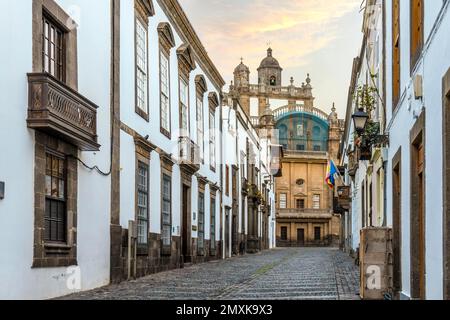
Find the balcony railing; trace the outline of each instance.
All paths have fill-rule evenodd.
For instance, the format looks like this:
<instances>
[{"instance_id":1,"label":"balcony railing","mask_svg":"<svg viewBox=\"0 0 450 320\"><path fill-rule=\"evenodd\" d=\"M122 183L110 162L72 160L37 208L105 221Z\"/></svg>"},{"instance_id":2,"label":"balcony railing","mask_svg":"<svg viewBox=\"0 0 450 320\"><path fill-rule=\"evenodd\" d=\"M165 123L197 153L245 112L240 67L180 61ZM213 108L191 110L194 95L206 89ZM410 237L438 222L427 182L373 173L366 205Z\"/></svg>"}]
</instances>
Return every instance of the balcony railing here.
<instances>
[{"instance_id":1,"label":"balcony railing","mask_svg":"<svg viewBox=\"0 0 450 320\"><path fill-rule=\"evenodd\" d=\"M331 218L332 214L330 210L326 209L302 209L290 208L288 209L277 209L277 217L282 218Z\"/></svg>"},{"instance_id":2,"label":"balcony railing","mask_svg":"<svg viewBox=\"0 0 450 320\"><path fill-rule=\"evenodd\" d=\"M293 113L307 113L315 116L327 122L328 120L328 115L320 109L313 107L297 104L298 105L288 106L284 106L277 109L273 112L276 121L280 120L282 118L288 114Z\"/></svg>"},{"instance_id":3,"label":"balcony railing","mask_svg":"<svg viewBox=\"0 0 450 320\"><path fill-rule=\"evenodd\" d=\"M194 172L200 171L201 156L200 158L200 150L199 146L194 143L189 137L179 137L179 153L181 164L187 166Z\"/></svg>"},{"instance_id":4,"label":"balcony railing","mask_svg":"<svg viewBox=\"0 0 450 320\"><path fill-rule=\"evenodd\" d=\"M348 173L350 177L354 177L359 167L359 162L358 157L359 157L357 148L354 150L348 153Z\"/></svg>"},{"instance_id":5,"label":"balcony railing","mask_svg":"<svg viewBox=\"0 0 450 320\"><path fill-rule=\"evenodd\" d=\"M253 96L263 94L275 95L281 98L295 98L299 100L312 98L312 94L311 89L306 87L302 88L294 87L269 86L263 85L258 85L250 84L247 89L249 94Z\"/></svg>"},{"instance_id":6,"label":"balcony railing","mask_svg":"<svg viewBox=\"0 0 450 320\"><path fill-rule=\"evenodd\" d=\"M250 184L249 187L249 197L256 197L258 194L258 189L256 184Z\"/></svg>"},{"instance_id":7,"label":"balcony railing","mask_svg":"<svg viewBox=\"0 0 450 320\"><path fill-rule=\"evenodd\" d=\"M245 177L241 177L241 188L243 193L247 195L249 191L249 186L248 181Z\"/></svg>"},{"instance_id":8,"label":"balcony railing","mask_svg":"<svg viewBox=\"0 0 450 320\"><path fill-rule=\"evenodd\" d=\"M288 149L284 151L286 157L292 156L299 157L307 158L324 159L328 159L329 154L325 151L306 151L290 150Z\"/></svg>"},{"instance_id":9,"label":"balcony railing","mask_svg":"<svg viewBox=\"0 0 450 320\"><path fill-rule=\"evenodd\" d=\"M46 73L33 73L28 75L29 93L29 102L27 123L29 128L39 130L56 135L86 151L98 151L100 146L97 141L97 106L86 98L73 89Z\"/></svg>"}]
</instances>

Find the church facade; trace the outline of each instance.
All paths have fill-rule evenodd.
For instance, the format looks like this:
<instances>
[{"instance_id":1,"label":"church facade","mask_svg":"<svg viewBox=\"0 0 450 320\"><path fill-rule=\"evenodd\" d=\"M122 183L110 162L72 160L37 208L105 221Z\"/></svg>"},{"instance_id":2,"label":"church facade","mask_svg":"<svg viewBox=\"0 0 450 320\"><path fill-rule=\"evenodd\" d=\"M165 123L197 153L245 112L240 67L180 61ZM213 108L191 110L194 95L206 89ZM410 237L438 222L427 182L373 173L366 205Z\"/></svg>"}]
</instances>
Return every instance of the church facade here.
<instances>
[{"instance_id":1,"label":"church facade","mask_svg":"<svg viewBox=\"0 0 450 320\"><path fill-rule=\"evenodd\" d=\"M315 107L310 75L300 87L295 86L292 77L289 86L283 86L282 67L273 55L273 51L270 47L258 70L258 84L250 84L250 69L242 62L234 70L234 81L230 88L230 94L237 98L242 107L252 120L253 125L262 132L268 128L264 120L270 113L274 122L276 141L282 148L284 155L281 160L282 175L276 178L276 238L278 247L305 246L331 246L339 244L341 225L340 216L334 213L333 207L334 195L325 182L327 166L330 159L336 162L344 123L339 119L333 104L330 115Z\"/></svg>"}]
</instances>

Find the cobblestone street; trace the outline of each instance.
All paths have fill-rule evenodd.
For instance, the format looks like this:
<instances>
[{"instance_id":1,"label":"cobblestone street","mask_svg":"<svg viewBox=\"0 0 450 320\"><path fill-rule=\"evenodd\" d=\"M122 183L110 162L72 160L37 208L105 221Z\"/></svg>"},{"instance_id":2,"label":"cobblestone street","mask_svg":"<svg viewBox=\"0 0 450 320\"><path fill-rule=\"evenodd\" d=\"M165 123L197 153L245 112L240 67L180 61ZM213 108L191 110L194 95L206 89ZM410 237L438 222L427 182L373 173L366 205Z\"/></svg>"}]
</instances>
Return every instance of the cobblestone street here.
<instances>
[{"instance_id":1,"label":"cobblestone street","mask_svg":"<svg viewBox=\"0 0 450 320\"><path fill-rule=\"evenodd\" d=\"M109 286L95 290L69 296L63 299L85 299L154 300L163 299L186 300L238 300L242 299L293 300L325 299L330 300L349 300L358 299L359 286L358 271L352 260L345 254L336 249L302 248L291 248L287 249L277 249L259 254L233 258L228 260L196 265L183 269L153 275L137 280Z\"/></svg>"}]
</instances>

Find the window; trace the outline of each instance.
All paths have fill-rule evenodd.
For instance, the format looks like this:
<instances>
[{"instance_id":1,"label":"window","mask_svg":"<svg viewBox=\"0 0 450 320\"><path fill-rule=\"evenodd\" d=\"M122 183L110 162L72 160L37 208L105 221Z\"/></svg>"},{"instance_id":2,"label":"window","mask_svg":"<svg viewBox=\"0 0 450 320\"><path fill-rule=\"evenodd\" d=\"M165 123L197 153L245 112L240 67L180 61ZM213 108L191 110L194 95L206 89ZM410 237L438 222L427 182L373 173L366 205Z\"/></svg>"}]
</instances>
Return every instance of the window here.
<instances>
[{"instance_id":1,"label":"window","mask_svg":"<svg viewBox=\"0 0 450 320\"><path fill-rule=\"evenodd\" d=\"M315 153L316 152L320 152L321 150L321 146L319 145L315 145L314 148Z\"/></svg>"},{"instance_id":2,"label":"window","mask_svg":"<svg viewBox=\"0 0 450 320\"><path fill-rule=\"evenodd\" d=\"M297 209L304 209L305 207L305 200L303 199L297 199L296 202Z\"/></svg>"},{"instance_id":3,"label":"window","mask_svg":"<svg viewBox=\"0 0 450 320\"><path fill-rule=\"evenodd\" d=\"M423 29L424 19L424 15L423 0L410 0L411 18L411 24L410 28L411 36L410 34L411 47L410 45L411 51L411 70L414 68L421 54L424 42L424 33Z\"/></svg>"},{"instance_id":4,"label":"window","mask_svg":"<svg viewBox=\"0 0 450 320\"><path fill-rule=\"evenodd\" d=\"M196 116L197 124L197 144L200 148L201 159L203 160L204 158L204 111L203 96L198 94L197 99L196 108L196 112L197 118Z\"/></svg>"},{"instance_id":5,"label":"window","mask_svg":"<svg viewBox=\"0 0 450 320\"><path fill-rule=\"evenodd\" d=\"M316 209L320 209L320 195L313 195L313 209L318 210Z\"/></svg>"},{"instance_id":6,"label":"window","mask_svg":"<svg viewBox=\"0 0 450 320\"><path fill-rule=\"evenodd\" d=\"M145 164L139 161L138 164L137 194L137 224L138 232L137 236L138 246L147 246L148 242L149 210L149 167Z\"/></svg>"},{"instance_id":7,"label":"window","mask_svg":"<svg viewBox=\"0 0 450 320\"><path fill-rule=\"evenodd\" d=\"M245 170L246 166L246 157L245 153L241 152L240 159L240 166L241 178L243 179L246 178ZM242 181L244 180L240 180Z\"/></svg>"},{"instance_id":8,"label":"window","mask_svg":"<svg viewBox=\"0 0 450 320\"><path fill-rule=\"evenodd\" d=\"M179 90L180 90L179 94L180 98L180 123L181 135L184 136L189 136L189 89L187 81L184 78L180 77L180 82L179 80L180 85Z\"/></svg>"},{"instance_id":9,"label":"window","mask_svg":"<svg viewBox=\"0 0 450 320\"><path fill-rule=\"evenodd\" d=\"M211 210L210 231L211 236L210 239L210 247L212 253L216 248L216 234L215 236L216 230L216 201L214 197L211 197Z\"/></svg>"},{"instance_id":10,"label":"window","mask_svg":"<svg viewBox=\"0 0 450 320\"><path fill-rule=\"evenodd\" d=\"M136 112L144 117L148 117L148 55L147 44L148 40L147 35L147 30L143 23L136 17L136 25L135 46L136 54L135 52L136 66Z\"/></svg>"},{"instance_id":11,"label":"window","mask_svg":"<svg viewBox=\"0 0 450 320\"><path fill-rule=\"evenodd\" d=\"M288 231L287 229L289 228L285 227L281 227L281 240L286 241L288 240Z\"/></svg>"},{"instance_id":12,"label":"window","mask_svg":"<svg viewBox=\"0 0 450 320\"><path fill-rule=\"evenodd\" d=\"M171 220L171 188L172 190L171 181L171 177L167 175L163 174L162 197L162 241L163 247L170 250L171 242L171 225L172 221Z\"/></svg>"},{"instance_id":13,"label":"window","mask_svg":"<svg viewBox=\"0 0 450 320\"><path fill-rule=\"evenodd\" d=\"M47 152L46 157L45 195L46 193L45 214L44 220L45 222L45 236L44 240L50 242L66 243L67 225L66 202L66 163L65 159L61 157L48 153Z\"/></svg>"},{"instance_id":14,"label":"window","mask_svg":"<svg viewBox=\"0 0 450 320\"><path fill-rule=\"evenodd\" d=\"M314 237L315 241L320 241L321 239L321 228L319 227L315 227L314 230Z\"/></svg>"},{"instance_id":15,"label":"window","mask_svg":"<svg viewBox=\"0 0 450 320\"><path fill-rule=\"evenodd\" d=\"M297 145L297 151L305 151L305 145Z\"/></svg>"},{"instance_id":16,"label":"window","mask_svg":"<svg viewBox=\"0 0 450 320\"><path fill-rule=\"evenodd\" d=\"M276 77L274 76L273 75L270 79L270 85L272 86L276 86Z\"/></svg>"},{"instance_id":17,"label":"window","mask_svg":"<svg viewBox=\"0 0 450 320\"><path fill-rule=\"evenodd\" d=\"M286 209L287 207L287 194L285 193L281 193L280 196L280 209Z\"/></svg>"},{"instance_id":18,"label":"window","mask_svg":"<svg viewBox=\"0 0 450 320\"><path fill-rule=\"evenodd\" d=\"M161 106L160 110L161 114L161 128L163 133L170 136L170 93L169 80L170 82L169 73L169 68L170 68L168 56L164 52L160 51L160 74Z\"/></svg>"},{"instance_id":19,"label":"window","mask_svg":"<svg viewBox=\"0 0 450 320\"><path fill-rule=\"evenodd\" d=\"M210 127L209 139L210 163L211 168L215 170L216 165L216 161L215 144L215 113L212 111L210 111L209 120L209 129Z\"/></svg>"},{"instance_id":20,"label":"window","mask_svg":"<svg viewBox=\"0 0 450 320\"><path fill-rule=\"evenodd\" d=\"M400 97L400 35L400 0L393 0L392 5L393 6L392 10L393 14L392 19L392 59L393 63L392 68L392 81L393 103L393 108L395 109L399 101Z\"/></svg>"},{"instance_id":21,"label":"window","mask_svg":"<svg viewBox=\"0 0 450 320\"><path fill-rule=\"evenodd\" d=\"M63 30L59 27L51 20L45 15L43 15L43 71L49 73L61 82L65 82L64 67L64 59L65 55L64 48L64 34Z\"/></svg>"},{"instance_id":22,"label":"window","mask_svg":"<svg viewBox=\"0 0 450 320\"><path fill-rule=\"evenodd\" d=\"M297 136L302 137L304 136L304 126L303 124L299 124L298 126L297 124Z\"/></svg>"},{"instance_id":23,"label":"window","mask_svg":"<svg viewBox=\"0 0 450 320\"><path fill-rule=\"evenodd\" d=\"M198 255L203 255L204 253L204 228L205 200L204 193L199 192L198 205Z\"/></svg>"},{"instance_id":24,"label":"window","mask_svg":"<svg viewBox=\"0 0 450 320\"><path fill-rule=\"evenodd\" d=\"M229 180L230 172L230 168L227 164L226 166L226 171L225 169L226 174L225 178L226 184L226 196L229 196L230 194L230 178Z\"/></svg>"}]
</instances>

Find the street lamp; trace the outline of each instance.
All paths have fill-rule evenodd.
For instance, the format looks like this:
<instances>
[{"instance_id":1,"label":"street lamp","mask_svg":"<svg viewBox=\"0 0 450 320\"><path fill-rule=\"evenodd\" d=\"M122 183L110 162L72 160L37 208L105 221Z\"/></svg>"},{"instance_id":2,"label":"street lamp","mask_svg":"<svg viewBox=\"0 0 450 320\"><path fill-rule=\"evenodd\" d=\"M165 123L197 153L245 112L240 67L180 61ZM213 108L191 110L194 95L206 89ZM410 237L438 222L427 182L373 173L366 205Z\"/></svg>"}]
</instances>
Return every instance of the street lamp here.
<instances>
[{"instance_id":1,"label":"street lamp","mask_svg":"<svg viewBox=\"0 0 450 320\"><path fill-rule=\"evenodd\" d=\"M360 108L352 117L354 124L355 129L357 132L357 133L361 135L365 130L369 117L367 113L366 114L362 108Z\"/></svg>"}]
</instances>

